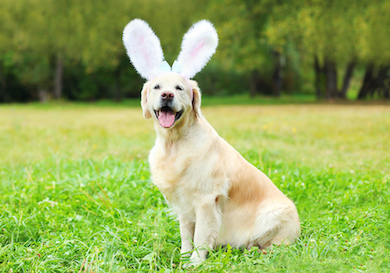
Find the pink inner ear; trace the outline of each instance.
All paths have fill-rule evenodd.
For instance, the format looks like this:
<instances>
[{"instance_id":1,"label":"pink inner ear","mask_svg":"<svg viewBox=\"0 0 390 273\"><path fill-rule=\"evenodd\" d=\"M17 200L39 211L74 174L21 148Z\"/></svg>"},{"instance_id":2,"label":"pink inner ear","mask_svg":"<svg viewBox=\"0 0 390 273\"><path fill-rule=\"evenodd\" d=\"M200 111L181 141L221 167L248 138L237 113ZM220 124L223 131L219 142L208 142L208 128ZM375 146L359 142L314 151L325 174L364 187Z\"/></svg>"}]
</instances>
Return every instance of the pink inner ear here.
<instances>
[{"instance_id":1,"label":"pink inner ear","mask_svg":"<svg viewBox=\"0 0 390 273\"><path fill-rule=\"evenodd\" d=\"M151 65L150 55L148 53L146 49L145 40L145 38L141 35L137 37L139 40L139 45L141 45L141 52L145 61L145 64L146 62L148 68L150 69Z\"/></svg>"},{"instance_id":2,"label":"pink inner ear","mask_svg":"<svg viewBox=\"0 0 390 273\"><path fill-rule=\"evenodd\" d=\"M205 46L205 42L203 41L197 44L197 45L191 53L190 55L192 60L193 59L197 56L199 51Z\"/></svg>"}]
</instances>

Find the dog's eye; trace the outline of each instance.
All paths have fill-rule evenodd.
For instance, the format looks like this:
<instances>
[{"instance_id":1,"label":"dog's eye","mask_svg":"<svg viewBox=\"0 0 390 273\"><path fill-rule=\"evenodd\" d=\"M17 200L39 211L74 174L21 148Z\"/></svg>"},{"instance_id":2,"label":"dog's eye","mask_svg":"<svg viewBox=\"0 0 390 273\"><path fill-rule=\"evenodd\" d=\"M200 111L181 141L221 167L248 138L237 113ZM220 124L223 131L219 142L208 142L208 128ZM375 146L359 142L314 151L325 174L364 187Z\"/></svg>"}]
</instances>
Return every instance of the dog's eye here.
<instances>
[{"instance_id":1,"label":"dog's eye","mask_svg":"<svg viewBox=\"0 0 390 273\"><path fill-rule=\"evenodd\" d=\"M183 88L181 86L177 85L176 88L176 90L183 90Z\"/></svg>"},{"instance_id":2,"label":"dog's eye","mask_svg":"<svg viewBox=\"0 0 390 273\"><path fill-rule=\"evenodd\" d=\"M155 85L154 88L155 89L160 89L160 86L159 85Z\"/></svg>"}]
</instances>

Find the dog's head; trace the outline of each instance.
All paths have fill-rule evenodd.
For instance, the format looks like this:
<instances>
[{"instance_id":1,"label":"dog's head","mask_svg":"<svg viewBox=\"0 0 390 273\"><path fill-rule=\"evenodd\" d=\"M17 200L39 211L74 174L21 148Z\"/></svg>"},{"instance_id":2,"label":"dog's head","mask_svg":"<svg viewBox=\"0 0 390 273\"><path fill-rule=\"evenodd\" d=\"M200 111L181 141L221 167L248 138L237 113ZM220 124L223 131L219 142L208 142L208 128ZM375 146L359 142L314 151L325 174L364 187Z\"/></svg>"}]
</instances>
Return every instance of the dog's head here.
<instances>
[{"instance_id":1,"label":"dog's head","mask_svg":"<svg viewBox=\"0 0 390 273\"><path fill-rule=\"evenodd\" d=\"M200 109L201 95L196 81L186 79L177 73L167 72L158 76L152 80L145 83L141 95L141 104L144 117L148 119L153 118L162 128L171 128L192 116L200 116L201 114Z\"/></svg>"},{"instance_id":2,"label":"dog's head","mask_svg":"<svg viewBox=\"0 0 390 273\"><path fill-rule=\"evenodd\" d=\"M154 118L163 128L173 128L192 113L196 116L200 116L200 92L197 83L191 80L207 63L215 51L218 44L218 36L216 30L210 22L203 20L193 25L183 38L180 54L172 67L164 60L163 52L159 40L147 23L139 19L134 19L125 27L123 35L123 41L131 61L139 74L144 78L148 80L144 85L142 92L141 104L145 118Z\"/></svg>"}]
</instances>

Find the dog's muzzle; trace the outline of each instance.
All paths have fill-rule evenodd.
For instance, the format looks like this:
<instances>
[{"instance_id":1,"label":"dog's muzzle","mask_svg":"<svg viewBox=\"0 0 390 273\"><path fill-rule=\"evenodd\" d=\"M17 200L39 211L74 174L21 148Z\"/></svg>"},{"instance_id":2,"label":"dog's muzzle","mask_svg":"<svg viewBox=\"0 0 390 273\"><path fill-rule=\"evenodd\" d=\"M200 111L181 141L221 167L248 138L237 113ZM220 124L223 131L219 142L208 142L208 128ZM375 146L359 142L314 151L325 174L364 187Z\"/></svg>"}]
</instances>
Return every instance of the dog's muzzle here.
<instances>
[{"instance_id":1,"label":"dog's muzzle","mask_svg":"<svg viewBox=\"0 0 390 273\"><path fill-rule=\"evenodd\" d=\"M163 100L162 102L162 106L160 110L155 110L155 114L158 120L160 125L165 128L169 128L173 126L177 120L182 116L183 110L176 112L169 106L173 103L171 101Z\"/></svg>"}]
</instances>

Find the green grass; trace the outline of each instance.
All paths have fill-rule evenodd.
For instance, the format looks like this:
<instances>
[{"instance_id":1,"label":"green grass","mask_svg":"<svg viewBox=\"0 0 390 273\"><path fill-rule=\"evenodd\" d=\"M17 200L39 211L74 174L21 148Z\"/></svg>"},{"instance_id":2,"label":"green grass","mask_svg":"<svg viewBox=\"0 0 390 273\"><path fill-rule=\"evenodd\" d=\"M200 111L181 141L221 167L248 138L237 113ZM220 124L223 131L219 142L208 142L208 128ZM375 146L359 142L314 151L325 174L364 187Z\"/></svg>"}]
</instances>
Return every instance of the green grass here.
<instances>
[{"instance_id":1,"label":"green grass","mask_svg":"<svg viewBox=\"0 0 390 273\"><path fill-rule=\"evenodd\" d=\"M136 101L117 106L106 102L95 104L75 104L65 103L42 105L37 104L0 106L0 272L128 272L137 271L184 272L180 258L179 226L171 215L163 197L149 179L147 156L155 137L152 122L144 119ZM203 113L218 132L253 164L269 175L276 185L296 203L301 218L302 236L295 245L272 247L266 255L254 251L243 251L227 248L214 251L206 262L198 268L197 272L388 272L390 267L390 216L389 191L390 171L390 107L385 105L333 105L315 104L275 105L250 105L242 98L235 102L248 105L223 105L233 103L231 99L206 99ZM211 106L214 102L221 106Z\"/></svg>"}]
</instances>

